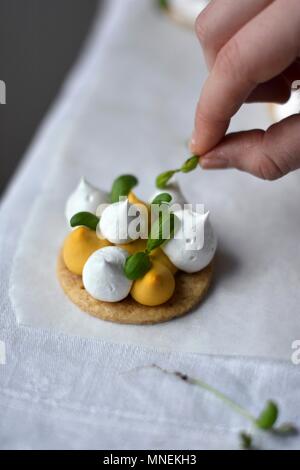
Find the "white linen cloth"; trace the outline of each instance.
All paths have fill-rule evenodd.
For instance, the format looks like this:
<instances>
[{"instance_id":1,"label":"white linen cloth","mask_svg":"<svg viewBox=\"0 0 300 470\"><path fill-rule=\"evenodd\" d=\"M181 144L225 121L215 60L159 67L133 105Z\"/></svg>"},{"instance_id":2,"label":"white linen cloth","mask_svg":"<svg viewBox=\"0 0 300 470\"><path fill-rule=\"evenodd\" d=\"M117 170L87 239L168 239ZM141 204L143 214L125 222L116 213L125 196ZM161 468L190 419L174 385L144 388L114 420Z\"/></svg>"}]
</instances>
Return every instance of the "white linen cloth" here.
<instances>
[{"instance_id":1,"label":"white linen cloth","mask_svg":"<svg viewBox=\"0 0 300 470\"><path fill-rule=\"evenodd\" d=\"M108 185L112 178L123 172L132 171L139 175L146 195L157 172L176 166L187 152L184 143L190 133L194 105L204 68L194 57L199 58L198 44L190 31L178 28L156 10L151 0L110 0L104 23L97 21L88 45L52 112L46 120L1 206L0 219L0 288L1 294L0 339L6 343L6 365L0 365L0 447L5 448L174 448L237 448L237 430L247 427L245 423L205 393L154 370L129 371L137 367L154 363L198 376L227 393L258 414L266 399L273 398L280 402L284 420L299 421L299 369L287 361L227 356L223 355L265 356L290 359L291 343L299 336L298 305L298 286L296 233L299 228L296 207L299 173L292 175L270 186L242 174L220 172L186 176L187 196L195 203L200 196L212 212L221 241L215 287L201 310L171 326L170 337L166 325L141 329L138 340L135 327L118 327L118 338L111 333L110 325L95 321L87 328L81 321L86 318L68 303L68 310L62 306L65 300L53 281L54 257L64 234L63 202L82 172L95 183ZM251 107L251 111L241 112L235 126L243 128L255 124L267 125L267 118L257 111L260 107ZM264 447L299 447L299 439L280 440L263 436ZM193 316L199 316L198 332L201 337L201 350L189 333L188 323ZM37 298L40 292L44 302L34 306L31 301ZM73 332L66 316L69 311L75 323ZM10 268L18 245L13 275ZM12 303L8 295L10 275ZM49 305L53 313L53 322L49 317ZM99 330L93 339L92 328ZM193 354L185 351L216 354ZM16 324L16 314L22 324Z\"/></svg>"},{"instance_id":2,"label":"white linen cloth","mask_svg":"<svg viewBox=\"0 0 300 470\"><path fill-rule=\"evenodd\" d=\"M189 154L185 144L192 128L195 103L207 69L200 57L199 45L193 32L173 24L154 7L155 2L150 0L118 4L107 21L105 36L96 39L91 51L92 59L86 67L86 78L80 85L74 110L54 138L57 142L56 150L48 153L51 163L49 171L44 177L44 187L26 223L14 263L12 278L12 298L20 324L49 328L86 337L94 336L111 341L185 352L271 357L289 359L295 334L300 328L300 317L297 313L300 300L299 280L300 254L297 235L300 231L300 219L298 215L298 201L300 194L300 173L295 173L280 181L269 184L236 172L197 172L182 176L181 181L189 202L204 204L210 211L220 242L217 258L215 285L206 300L192 314L168 323L152 326L123 326L100 321L81 313L64 295L55 277L55 266L60 246L67 232L64 217L65 201L81 176L86 176L94 184L108 190L114 178L122 173L134 172L142 182L136 193L150 197L154 189L155 176L161 171L178 166ZM262 105L243 108L232 128L264 126L268 123L266 108Z\"/></svg>"}]
</instances>

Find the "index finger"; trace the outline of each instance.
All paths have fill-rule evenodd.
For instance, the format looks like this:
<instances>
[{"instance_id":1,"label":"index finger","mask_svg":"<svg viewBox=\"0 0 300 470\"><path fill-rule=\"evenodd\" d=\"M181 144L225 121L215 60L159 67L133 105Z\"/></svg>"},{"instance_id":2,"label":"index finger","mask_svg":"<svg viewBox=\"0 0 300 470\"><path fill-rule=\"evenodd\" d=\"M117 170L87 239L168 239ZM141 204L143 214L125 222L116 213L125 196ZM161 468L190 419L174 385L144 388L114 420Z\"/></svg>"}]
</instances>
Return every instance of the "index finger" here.
<instances>
[{"instance_id":1,"label":"index finger","mask_svg":"<svg viewBox=\"0 0 300 470\"><path fill-rule=\"evenodd\" d=\"M279 74L291 64L299 53L299 40L300 12L298 0L288 0L288 8L286 4L287 0L277 0L255 17L251 22L247 24L222 48L217 57L213 68L204 86L197 106L195 122L195 130L191 144L191 149L194 154L202 155L214 147L225 135L232 117L238 110L258 84L263 83Z\"/></svg>"},{"instance_id":2,"label":"index finger","mask_svg":"<svg viewBox=\"0 0 300 470\"><path fill-rule=\"evenodd\" d=\"M275 0L244 0L240 1L232 0L211 0L206 8L201 12L196 21L196 31L202 46L208 67L212 68L218 53L223 46L246 24L271 3Z\"/></svg>"}]
</instances>

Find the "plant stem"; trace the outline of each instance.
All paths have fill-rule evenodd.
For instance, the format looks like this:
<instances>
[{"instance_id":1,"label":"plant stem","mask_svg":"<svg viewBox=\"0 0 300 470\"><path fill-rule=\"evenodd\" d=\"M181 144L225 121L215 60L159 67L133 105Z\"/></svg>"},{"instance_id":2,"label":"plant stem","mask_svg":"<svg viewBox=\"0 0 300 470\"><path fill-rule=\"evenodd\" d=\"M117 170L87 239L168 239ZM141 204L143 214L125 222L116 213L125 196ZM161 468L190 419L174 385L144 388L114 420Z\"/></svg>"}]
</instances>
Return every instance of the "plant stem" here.
<instances>
[{"instance_id":1,"label":"plant stem","mask_svg":"<svg viewBox=\"0 0 300 470\"><path fill-rule=\"evenodd\" d=\"M191 383L202 388L206 390L212 394L217 398L221 400L238 413L253 423L255 422L255 418L246 409L242 407L227 396L221 392L220 392L211 386L202 381L198 379L191 379Z\"/></svg>"},{"instance_id":2,"label":"plant stem","mask_svg":"<svg viewBox=\"0 0 300 470\"><path fill-rule=\"evenodd\" d=\"M255 424L256 418L244 408L242 407L227 396L213 387L201 380L192 378L180 372L173 372L162 368L156 365L152 366L156 368L163 372L163 373L175 376L188 383L199 387L207 391L223 402L229 407L242 416L248 420L253 424Z\"/></svg>"}]
</instances>

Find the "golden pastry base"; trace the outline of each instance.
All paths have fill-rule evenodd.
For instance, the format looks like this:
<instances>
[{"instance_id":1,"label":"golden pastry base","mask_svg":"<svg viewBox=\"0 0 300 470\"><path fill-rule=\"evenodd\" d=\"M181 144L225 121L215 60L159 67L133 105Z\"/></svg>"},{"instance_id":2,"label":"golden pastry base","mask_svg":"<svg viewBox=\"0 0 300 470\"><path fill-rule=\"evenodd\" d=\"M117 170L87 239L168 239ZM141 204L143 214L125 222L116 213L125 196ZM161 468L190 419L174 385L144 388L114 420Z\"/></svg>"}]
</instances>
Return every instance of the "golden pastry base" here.
<instances>
[{"instance_id":1,"label":"golden pastry base","mask_svg":"<svg viewBox=\"0 0 300 470\"><path fill-rule=\"evenodd\" d=\"M99 301L90 296L84 288L81 277L70 272L66 267L63 260L62 254L60 252L57 265L57 275L62 288L71 301L83 311L95 317L108 321L125 324L153 324L168 321L172 319L183 315L189 312L201 302L205 296L210 286L213 275L213 268L212 263L203 270L197 273L190 274L179 272L175 275L176 283L176 289L172 298L164 304L156 307L150 307L144 306L138 303L129 296L121 302L113 303Z\"/></svg>"}]
</instances>

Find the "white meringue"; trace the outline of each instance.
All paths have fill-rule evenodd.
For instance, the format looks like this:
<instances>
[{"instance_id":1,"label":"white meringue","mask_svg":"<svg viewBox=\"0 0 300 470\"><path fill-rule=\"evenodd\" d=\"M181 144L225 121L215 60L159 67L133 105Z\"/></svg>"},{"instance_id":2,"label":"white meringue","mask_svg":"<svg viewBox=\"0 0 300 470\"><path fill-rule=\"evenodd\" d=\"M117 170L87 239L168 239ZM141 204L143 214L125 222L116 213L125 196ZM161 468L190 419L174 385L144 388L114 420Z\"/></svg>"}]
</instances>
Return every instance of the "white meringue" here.
<instances>
[{"instance_id":1,"label":"white meringue","mask_svg":"<svg viewBox=\"0 0 300 470\"><path fill-rule=\"evenodd\" d=\"M107 192L98 189L93 186L84 178L82 178L74 192L70 196L67 201L65 211L66 218L69 226L71 219L76 213L85 211L95 214L99 205L108 203L109 196Z\"/></svg>"},{"instance_id":2,"label":"white meringue","mask_svg":"<svg viewBox=\"0 0 300 470\"><path fill-rule=\"evenodd\" d=\"M148 216L146 208L143 211L143 207L132 204L126 199L112 204L105 208L100 219L100 232L104 238L115 244L123 244L130 243L140 238L142 231L144 234L145 224L147 224L147 218ZM139 230L139 226L142 228Z\"/></svg>"},{"instance_id":3,"label":"white meringue","mask_svg":"<svg viewBox=\"0 0 300 470\"><path fill-rule=\"evenodd\" d=\"M213 230L209 217L209 212L202 214L185 209L180 211L175 211L174 214L178 218L180 223L174 237L163 244L162 249L174 265L179 269L188 273L192 273L197 272L205 268L213 260L217 246L217 239Z\"/></svg>"},{"instance_id":4,"label":"white meringue","mask_svg":"<svg viewBox=\"0 0 300 470\"><path fill-rule=\"evenodd\" d=\"M127 297L131 289L132 283L125 275L123 270L125 262L129 254L126 250L118 247L111 246L109 247L101 248L92 254L87 261L83 269L83 277L82 275L83 284L87 292L94 298L101 301L110 302L118 302Z\"/></svg>"}]
</instances>

